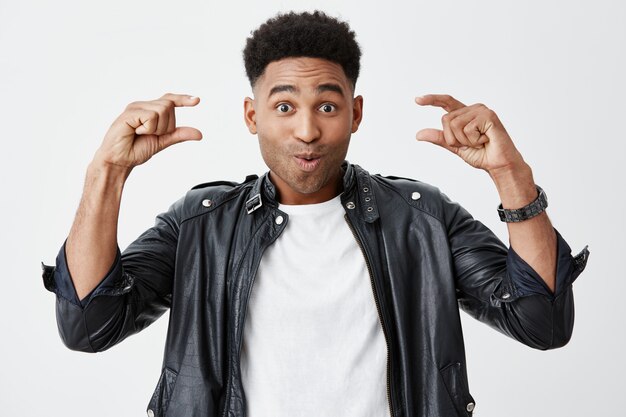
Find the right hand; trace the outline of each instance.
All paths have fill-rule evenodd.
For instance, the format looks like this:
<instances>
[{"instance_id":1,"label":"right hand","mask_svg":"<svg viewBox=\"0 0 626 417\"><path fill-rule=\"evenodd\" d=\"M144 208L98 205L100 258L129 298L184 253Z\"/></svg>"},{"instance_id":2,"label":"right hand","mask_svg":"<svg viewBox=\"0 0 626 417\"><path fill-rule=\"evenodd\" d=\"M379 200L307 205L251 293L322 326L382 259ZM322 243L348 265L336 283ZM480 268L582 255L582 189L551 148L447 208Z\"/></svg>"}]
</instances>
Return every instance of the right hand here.
<instances>
[{"instance_id":1,"label":"right hand","mask_svg":"<svg viewBox=\"0 0 626 417\"><path fill-rule=\"evenodd\" d=\"M175 107L191 107L197 105L200 101L198 97L168 93L156 100L134 102L128 105L125 110L113 123L106 134L102 144L96 154L95 160L105 164L116 166L130 172L132 168L145 162L158 152L173 144L185 141L202 139L202 133L197 129L190 127L177 127L175 119Z\"/></svg>"}]
</instances>

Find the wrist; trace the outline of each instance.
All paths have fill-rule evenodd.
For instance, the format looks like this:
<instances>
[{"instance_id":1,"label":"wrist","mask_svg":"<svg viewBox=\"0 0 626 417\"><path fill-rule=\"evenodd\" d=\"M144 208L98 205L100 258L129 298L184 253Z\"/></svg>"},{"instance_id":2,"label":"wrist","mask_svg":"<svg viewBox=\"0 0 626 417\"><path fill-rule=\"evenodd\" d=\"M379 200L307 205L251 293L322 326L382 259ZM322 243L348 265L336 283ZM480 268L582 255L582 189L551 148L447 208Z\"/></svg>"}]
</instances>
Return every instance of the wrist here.
<instances>
[{"instance_id":1,"label":"wrist","mask_svg":"<svg viewBox=\"0 0 626 417\"><path fill-rule=\"evenodd\" d=\"M538 186L536 186L538 197L530 203L523 207L516 209L504 209L501 203L497 209L501 221L509 223L516 223L531 219L540 214L547 208L548 204L547 198L543 190Z\"/></svg>"},{"instance_id":2,"label":"wrist","mask_svg":"<svg viewBox=\"0 0 626 417\"><path fill-rule=\"evenodd\" d=\"M88 166L88 176L90 173L102 177L111 183L124 183L132 171L132 167L130 167L114 164L106 161L97 154Z\"/></svg>"},{"instance_id":3,"label":"wrist","mask_svg":"<svg viewBox=\"0 0 626 417\"><path fill-rule=\"evenodd\" d=\"M110 196L114 195L121 196L125 183L130 173L131 169L107 163L95 159L88 165L85 185L90 191L98 193L103 193Z\"/></svg>"},{"instance_id":4,"label":"wrist","mask_svg":"<svg viewBox=\"0 0 626 417\"><path fill-rule=\"evenodd\" d=\"M489 174L497 189L503 209L515 209L523 207L536 199L538 195L533 176L531 167L522 160L520 162L489 171Z\"/></svg>"}]
</instances>

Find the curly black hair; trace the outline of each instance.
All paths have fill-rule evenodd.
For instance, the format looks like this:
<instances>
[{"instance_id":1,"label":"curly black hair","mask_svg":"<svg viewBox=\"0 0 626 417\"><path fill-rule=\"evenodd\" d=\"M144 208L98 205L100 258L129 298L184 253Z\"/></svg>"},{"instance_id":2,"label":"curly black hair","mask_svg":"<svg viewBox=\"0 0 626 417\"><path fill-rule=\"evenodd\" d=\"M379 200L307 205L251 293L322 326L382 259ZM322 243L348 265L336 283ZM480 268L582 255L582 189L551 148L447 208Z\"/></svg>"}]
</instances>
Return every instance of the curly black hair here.
<instances>
[{"instance_id":1,"label":"curly black hair","mask_svg":"<svg viewBox=\"0 0 626 417\"><path fill-rule=\"evenodd\" d=\"M246 73L252 87L263 74L268 64L281 59L291 57L308 57L323 58L341 65L347 77L351 82L354 89L359 74L361 51L353 33L348 24L317 10L312 13L306 12L299 13L291 12L284 14L280 13L269 19L253 32L247 40L243 55Z\"/></svg>"}]
</instances>

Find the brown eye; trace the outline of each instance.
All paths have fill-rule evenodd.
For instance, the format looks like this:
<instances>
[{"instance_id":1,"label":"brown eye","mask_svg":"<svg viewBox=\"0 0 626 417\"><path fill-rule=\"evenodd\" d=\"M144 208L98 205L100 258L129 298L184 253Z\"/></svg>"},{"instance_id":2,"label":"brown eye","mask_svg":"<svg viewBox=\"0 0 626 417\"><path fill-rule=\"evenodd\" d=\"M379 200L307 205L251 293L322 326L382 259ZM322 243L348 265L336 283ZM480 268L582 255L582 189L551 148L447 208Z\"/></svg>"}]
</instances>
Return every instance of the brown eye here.
<instances>
[{"instance_id":1,"label":"brown eye","mask_svg":"<svg viewBox=\"0 0 626 417\"><path fill-rule=\"evenodd\" d=\"M335 110L335 106L331 104L325 104L319 108L323 111L321 112L329 113Z\"/></svg>"},{"instance_id":2,"label":"brown eye","mask_svg":"<svg viewBox=\"0 0 626 417\"><path fill-rule=\"evenodd\" d=\"M285 103L284 103L282 104L281 104L277 107L278 111L282 113L288 113L290 109L292 107Z\"/></svg>"}]
</instances>

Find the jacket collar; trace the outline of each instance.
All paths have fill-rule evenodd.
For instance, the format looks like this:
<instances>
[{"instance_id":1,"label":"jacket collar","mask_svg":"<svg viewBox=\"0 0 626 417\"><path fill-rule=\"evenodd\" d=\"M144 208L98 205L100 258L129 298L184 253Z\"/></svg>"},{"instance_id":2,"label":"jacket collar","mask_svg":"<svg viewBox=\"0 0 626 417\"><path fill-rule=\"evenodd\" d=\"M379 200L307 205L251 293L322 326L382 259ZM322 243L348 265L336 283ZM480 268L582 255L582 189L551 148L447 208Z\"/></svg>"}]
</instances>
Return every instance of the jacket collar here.
<instances>
[{"instance_id":1,"label":"jacket collar","mask_svg":"<svg viewBox=\"0 0 626 417\"><path fill-rule=\"evenodd\" d=\"M374 194L372 190L370 176L368 172L357 165L344 161L342 167L344 172L343 181L343 191L341 199L343 206L349 210L357 209L367 222L371 223L379 217L377 206ZM276 208L278 204L276 197L276 190L274 185L269 178L269 172L267 172L256 180L251 190L250 197L246 203L246 208L249 215L263 205L267 205Z\"/></svg>"}]
</instances>

